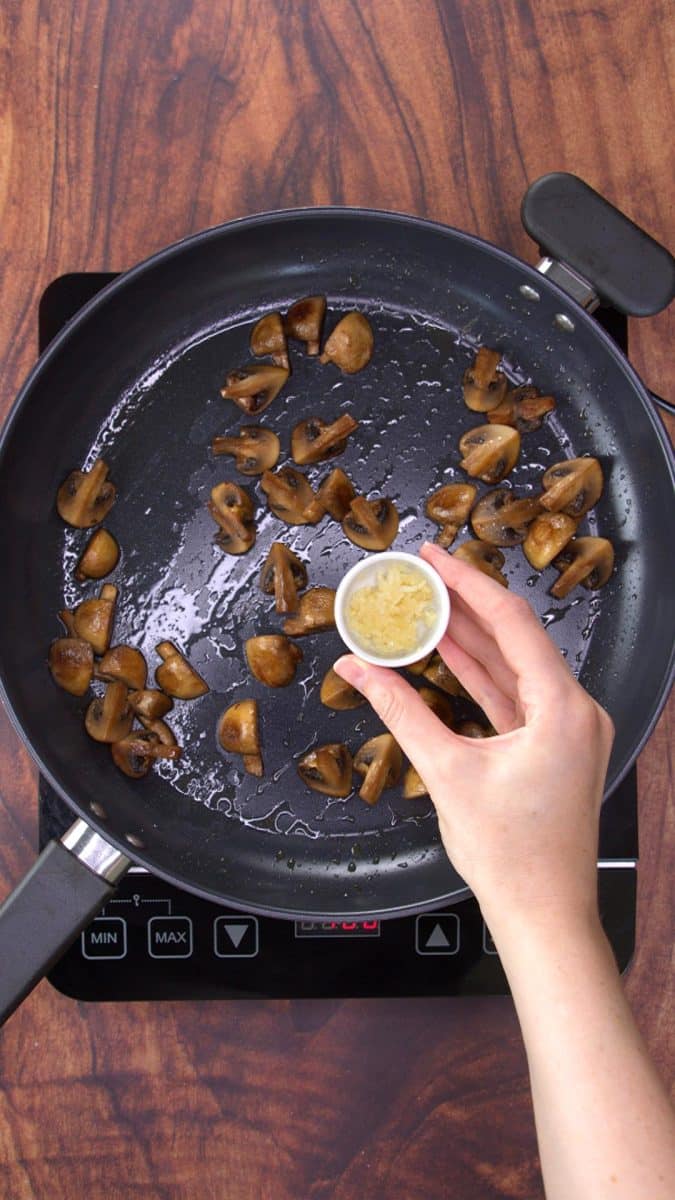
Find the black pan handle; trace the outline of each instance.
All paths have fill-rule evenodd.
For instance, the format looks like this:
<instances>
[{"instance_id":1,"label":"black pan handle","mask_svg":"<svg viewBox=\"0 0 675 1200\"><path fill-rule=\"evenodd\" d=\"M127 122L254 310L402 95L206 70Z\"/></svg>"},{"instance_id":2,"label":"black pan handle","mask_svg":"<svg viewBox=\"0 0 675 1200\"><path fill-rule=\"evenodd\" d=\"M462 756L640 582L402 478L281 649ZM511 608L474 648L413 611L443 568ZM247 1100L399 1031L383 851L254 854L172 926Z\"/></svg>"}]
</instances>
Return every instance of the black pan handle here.
<instances>
[{"instance_id":1,"label":"black pan handle","mask_svg":"<svg viewBox=\"0 0 675 1200\"><path fill-rule=\"evenodd\" d=\"M60 840L48 844L21 883L0 907L0 1025L4 1022L67 949L114 892L116 883L129 867L130 860L93 831L84 821L78 820Z\"/></svg>"},{"instance_id":2,"label":"black pan handle","mask_svg":"<svg viewBox=\"0 0 675 1200\"><path fill-rule=\"evenodd\" d=\"M569 173L557 172L542 176L529 186L522 203L521 219L528 233L538 244L543 254L569 267L591 287L591 293L624 314L642 317L652 315L664 309L675 298L675 260L668 250L657 242L581 179Z\"/></svg>"}]
</instances>

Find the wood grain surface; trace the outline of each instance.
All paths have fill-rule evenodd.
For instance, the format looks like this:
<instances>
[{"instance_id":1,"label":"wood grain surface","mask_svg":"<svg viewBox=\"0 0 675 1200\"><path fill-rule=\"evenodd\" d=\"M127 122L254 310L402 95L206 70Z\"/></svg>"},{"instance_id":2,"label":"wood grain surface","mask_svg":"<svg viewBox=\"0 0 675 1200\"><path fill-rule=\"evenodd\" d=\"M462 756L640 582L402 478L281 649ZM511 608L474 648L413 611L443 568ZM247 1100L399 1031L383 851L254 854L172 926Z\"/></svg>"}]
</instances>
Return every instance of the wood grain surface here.
<instances>
[{"instance_id":1,"label":"wood grain surface","mask_svg":"<svg viewBox=\"0 0 675 1200\"><path fill-rule=\"evenodd\" d=\"M305 204L343 203L405 210L465 228L533 261L537 253L519 225L519 203L527 183L551 168L578 172L657 237L672 243L672 94L675 42L666 0L566 0L193 0L5 0L0 7L0 275L1 415L6 413L36 354L36 305L46 282L64 271L124 269L167 243L206 226L254 211ZM42 983L0 1034L0 1195L6 1200L390 1200L528 1198L542 1196L524 1053L509 1000L388 1001L86 1005L67 1000ZM675 861L671 763L674 723L672 704L640 760L639 945L626 987L652 1052L667 1076L672 1070L673 1020L669 987L672 917L668 886ZM33 861L36 842L36 780L28 758L4 716L0 720L0 893L4 895ZM673 312L631 326L632 359L655 391L674 397Z\"/></svg>"}]
</instances>

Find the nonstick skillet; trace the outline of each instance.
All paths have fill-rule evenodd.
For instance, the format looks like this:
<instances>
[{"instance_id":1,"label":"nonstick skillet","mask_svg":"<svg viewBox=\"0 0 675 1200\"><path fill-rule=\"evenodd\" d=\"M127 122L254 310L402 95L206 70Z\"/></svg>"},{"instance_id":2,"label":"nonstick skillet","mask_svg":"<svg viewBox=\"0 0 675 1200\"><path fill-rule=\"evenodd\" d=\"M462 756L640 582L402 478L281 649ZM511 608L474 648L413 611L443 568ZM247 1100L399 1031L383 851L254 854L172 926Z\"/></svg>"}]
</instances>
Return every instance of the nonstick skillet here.
<instances>
[{"instance_id":1,"label":"nonstick skillet","mask_svg":"<svg viewBox=\"0 0 675 1200\"><path fill-rule=\"evenodd\" d=\"M650 396L612 340L561 284L590 306L594 293L624 311L645 315L667 305L675 289L672 257L577 179L558 174L539 180L525 197L524 220L536 239L556 255L543 274L475 237L413 217L352 209L310 209L261 215L215 228L169 248L118 278L80 312L42 356L11 412L0 441L0 574L0 674L5 704L40 769L79 817L60 843L52 843L0 913L0 1017L8 1014L101 906L132 859L173 884L234 907L280 917L385 917L420 911L466 895L467 888L445 857L429 800L405 801L392 790L371 810L356 797L337 802L307 791L294 770L298 755L317 742L345 740L353 749L381 727L370 710L332 714L318 703L318 684L342 646L334 632L302 639L304 659L293 686L271 693L249 677L242 650L246 637L280 628L272 605L256 587L260 566L270 542L280 537L308 560L311 583L332 586L361 554L332 522L291 529L270 516L255 485L258 538L252 553L236 559L216 548L205 501L213 484L237 473L208 449L213 435L238 428L241 412L218 395L226 371L248 360L248 334L257 317L313 292L328 296L327 330L350 307L367 312L376 333L373 362L350 378L295 351L291 381L260 422L278 431L287 452L291 427L303 417L353 412L361 424L340 461L360 491L392 496L402 517L395 548L414 550L435 531L423 515L423 499L433 488L460 476L457 443L460 433L481 421L462 404L461 375L481 343L498 348L513 382L533 381L559 403L542 430L524 435L521 459L508 481L522 492L536 492L543 469L560 458L593 453L603 462L606 492L583 529L610 537L617 551L616 573L602 592L576 592L560 604L547 594L556 573L534 574L518 548L506 553L510 588L527 595L580 679L615 720L616 740L607 781L608 794L626 773L653 728L672 679L675 577L669 523L674 461ZM58 486L71 469L90 463L102 455L120 492L106 524L122 545L122 559L111 579L121 589L114 640L139 646L154 671L158 641L174 640L209 684L210 694L193 703L177 703L170 718L184 757L134 782L115 769L108 748L91 743L82 726L85 703L55 688L45 665L48 644L61 633L56 613L98 590L75 583L72 569L88 535L64 528L53 507ZM260 700L265 777L248 777L216 747L216 719L228 703L249 694Z\"/></svg>"}]
</instances>

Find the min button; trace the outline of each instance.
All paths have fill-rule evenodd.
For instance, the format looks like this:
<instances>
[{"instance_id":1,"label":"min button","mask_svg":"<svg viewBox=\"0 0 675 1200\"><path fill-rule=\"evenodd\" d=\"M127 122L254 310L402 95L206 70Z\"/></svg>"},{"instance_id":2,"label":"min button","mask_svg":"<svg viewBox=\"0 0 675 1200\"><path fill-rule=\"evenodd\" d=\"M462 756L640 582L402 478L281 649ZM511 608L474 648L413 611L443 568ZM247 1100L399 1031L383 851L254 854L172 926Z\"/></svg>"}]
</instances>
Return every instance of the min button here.
<instances>
[{"instance_id":1,"label":"min button","mask_svg":"<svg viewBox=\"0 0 675 1200\"><path fill-rule=\"evenodd\" d=\"M169 958L173 959L188 958L193 954L192 920L185 916L155 916L148 921L148 951L150 956L154 958Z\"/></svg>"},{"instance_id":2,"label":"min button","mask_svg":"<svg viewBox=\"0 0 675 1200\"><path fill-rule=\"evenodd\" d=\"M115 917L101 917L95 919L92 923L81 935L81 948L84 958L91 960L96 959L121 959L126 956L127 950L126 922L123 918Z\"/></svg>"}]
</instances>

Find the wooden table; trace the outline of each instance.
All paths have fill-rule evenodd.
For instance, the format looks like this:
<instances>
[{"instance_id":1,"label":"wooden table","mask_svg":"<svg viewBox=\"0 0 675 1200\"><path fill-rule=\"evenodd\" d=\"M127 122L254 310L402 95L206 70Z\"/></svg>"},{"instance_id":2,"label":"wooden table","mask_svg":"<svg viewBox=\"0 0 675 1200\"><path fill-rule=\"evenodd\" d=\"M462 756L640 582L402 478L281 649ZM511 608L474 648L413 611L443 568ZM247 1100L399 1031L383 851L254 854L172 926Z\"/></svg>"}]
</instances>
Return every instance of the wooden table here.
<instances>
[{"instance_id":1,"label":"wooden table","mask_svg":"<svg viewBox=\"0 0 675 1200\"><path fill-rule=\"evenodd\" d=\"M537 255L518 223L519 200L528 182L552 168L576 171L659 238L673 240L668 92L667 0L627 5L620 0L554 1L400 0L6 0L0 8L2 103L0 143L2 414L6 412L36 353L36 305L46 282L66 270L124 269L162 246L208 225L258 210L332 202L415 212L477 233L531 260ZM507 999L364 1002L81 1005L63 998L43 982L0 1034L0 1190L5 1200L169 1200L417 1200L541 1196L525 1061L512 1005ZM637 953L626 986L650 1048L666 1072L674 1027L667 1008L670 937L668 882L675 860L668 749L673 743L673 704L640 759L640 864ZM4 718L0 724L0 891L4 895L33 861L36 841L36 778L28 757ZM631 326L631 358L655 391L675 396L672 312Z\"/></svg>"}]
</instances>

